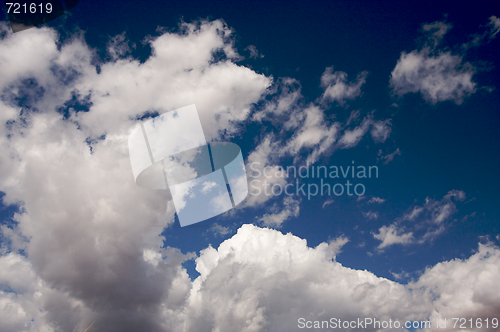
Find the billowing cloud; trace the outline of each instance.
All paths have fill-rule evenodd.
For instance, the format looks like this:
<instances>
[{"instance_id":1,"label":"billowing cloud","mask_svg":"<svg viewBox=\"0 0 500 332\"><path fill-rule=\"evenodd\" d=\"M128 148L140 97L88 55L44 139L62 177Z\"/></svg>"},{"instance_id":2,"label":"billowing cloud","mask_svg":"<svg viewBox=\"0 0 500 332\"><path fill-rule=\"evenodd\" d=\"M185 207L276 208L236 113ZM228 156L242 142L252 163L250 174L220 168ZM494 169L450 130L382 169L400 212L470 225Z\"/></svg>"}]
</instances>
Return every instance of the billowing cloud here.
<instances>
[{"instance_id":1,"label":"billowing cloud","mask_svg":"<svg viewBox=\"0 0 500 332\"><path fill-rule=\"evenodd\" d=\"M111 60L95 66L93 50L78 35L61 44L55 31L47 28L27 30L18 34L11 34L3 23L0 44L0 111L0 145L3 153L0 157L0 191L4 192L3 202L20 206L11 226L2 226L2 254L0 261L2 274L0 331L82 331L93 321L99 321L102 331L130 331L134 330L165 331L176 325L170 308L182 303L191 283L180 263L190 258L174 249L163 249L162 229L173 222L175 209L165 192L143 189L135 185L131 170L127 144L128 133L137 124L136 119L146 114L160 113L196 102L207 140L212 140L238 133L242 121L248 118L252 105L259 100L270 84L270 79L233 63L238 56L232 44L231 31L220 21L183 24L179 33L167 32L149 40L153 54L142 63L125 55L127 42L124 35L114 38L108 48ZM214 62L214 54L223 52L227 57Z\"/></svg>"},{"instance_id":2,"label":"billowing cloud","mask_svg":"<svg viewBox=\"0 0 500 332\"><path fill-rule=\"evenodd\" d=\"M301 317L308 321L329 321L332 317L344 321L367 317L404 322L431 319L431 331L438 330L435 325L435 317L443 318L458 313L473 317L491 318L495 316L500 300L498 292L492 292L499 266L500 250L492 245L480 245L478 252L466 260L457 260L441 263L429 269L415 282L404 285L377 277L369 272L346 268L336 261L335 257L347 240L343 237L327 243L322 243L315 248L308 247L306 241L292 235L244 224L237 234L223 243L216 249L210 247L203 251L196 261L196 268L201 274L193 283L186 310L185 331L197 331L204 329L227 331L298 331L298 321ZM364 326L353 330L376 331L372 326Z\"/></svg>"},{"instance_id":3,"label":"billowing cloud","mask_svg":"<svg viewBox=\"0 0 500 332\"><path fill-rule=\"evenodd\" d=\"M431 314L430 319L435 322L438 318L442 321L447 320L446 328L441 330L455 330L463 324L463 320L458 322L452 318L467 318L469 326L465 328L469 331L494 331L498 329L500 323L497 316L500 311L500 294L497 284L494 279L500 272L500 250L490 244L479 244L479 251L466 260L458 259L440 263L433 267L427 269L417 282L408 284L412 289L423 289L426 300L434 309ZM497 318L496 328L491 324L493 316ZM471 329L469 319L473 320L473 325ZM485 323L488 318L488 325Z\"/></svg>"},{"instance_id":4,"label":"billowing cloud","mask_svg":"<svg viewBox=\"0 0 500 332\"><path fill-rule=\"evenodd\" d=\"M261 228L251 225L243 225L233 237L225 241L216 249L207 247L196 260L196 269L201 275L191 283L181 268L173 279L168 295L163 298L161 309L150 315L149 320L158 322L157 326L148 325L155 331L198 331L207 329L222 331L297 331L300 317L308 321L330 321L331 317L342 321L368 317L401 322L430 320L433 331L438 330L434 324L437 318L450 320L458 314L473 318L492 319L496 314L500 305L499 292L494 292L500 257L500 249L488 244L479 246L479 251L468 259L443 262L426 270L418 280L405 285L378 277L367 271L346 268L336 261L336 257L348 240L343 236L311 249L304 240L290 234L285 235L275 230ZM2 292L3 319L0 323L4 331L35 331L35 326L42 332L82 329L96 319L95 327L112 331L134 331L137 314L127 317L126 323L118 327L105 324L113 313L109 303L95 303L94 307L102 312L100 316L93 313L88 302L78 301L64 292L57 292L45 286L22 255L11 254L0 259L0 282L16 290L18 294ZM364 325L359 330L375 331L380 329ZM175 257L176 251L166 253L167 260ZM495 331L490 327L476 330ZM152 270L157 268L154 264L148 263ZM162 259L157 266L167 263Z\"/></svg>"},{"instance_id":5,"label":"billowing cloud","mask_svg":"<svg viewBox=\"0 0 500 332\"><path fill-rule=\"evenodd\" d=\"M344 237L329 244L323 243L315 248L309 248L305 241L290 234L284 235L276 231L244 225L234 237L226 241L217 249L209 248L203 251L197 261L197 269L201 275L193 283L187 314L190 318L185 325L186 331L196 331L203 329L226 331L292 331L297 330L298 319L302 317L308 320L329 320L331 316L344 319L374 315L380 317L425 317L420 313L415 315L409 307L397 305L395 299L410 301L410 293L403 286L385 279L379 278L368 272L351 270L332 260L342 245L347 241Z\"/></svg>"}]
</instances>

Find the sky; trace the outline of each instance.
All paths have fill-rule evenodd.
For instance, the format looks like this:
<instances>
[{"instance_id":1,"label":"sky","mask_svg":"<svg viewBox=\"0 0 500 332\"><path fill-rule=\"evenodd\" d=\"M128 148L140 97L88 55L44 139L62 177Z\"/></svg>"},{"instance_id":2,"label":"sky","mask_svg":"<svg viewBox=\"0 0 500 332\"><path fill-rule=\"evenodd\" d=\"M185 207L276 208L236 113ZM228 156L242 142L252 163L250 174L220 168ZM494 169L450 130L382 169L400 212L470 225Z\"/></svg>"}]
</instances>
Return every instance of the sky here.
<instances>
[{"instance_id":1,"label":"sky","mask_svg":"<svg viewBox=\"0 0 500 332\"><path fill-rule=\"evenodd\" d=\"M431 321L423 330L458 330L453 318L465 318L464 331L499 331L500 307L500 217L499 202L500 126L500 7L484 0L465 7L454 2L406 1L277 1L147 2L81 0L70 12L41 26L13 33L4 7L0 29L0 331L79 332L90 326L101 332L152 331L329 331L346 330L332 322L372 319L402 323L400 329L354 325L353 331L421 330L406 323ZM169 191L141 188L134 180L127 138L136 127L159 115L195 104L205 139L208 143L229 142L239 145L245 166L249 194L232 210L193 225L182 227ZM326 321L329 325L316 329L313 323Z\"/></svg>"}]
</instances>

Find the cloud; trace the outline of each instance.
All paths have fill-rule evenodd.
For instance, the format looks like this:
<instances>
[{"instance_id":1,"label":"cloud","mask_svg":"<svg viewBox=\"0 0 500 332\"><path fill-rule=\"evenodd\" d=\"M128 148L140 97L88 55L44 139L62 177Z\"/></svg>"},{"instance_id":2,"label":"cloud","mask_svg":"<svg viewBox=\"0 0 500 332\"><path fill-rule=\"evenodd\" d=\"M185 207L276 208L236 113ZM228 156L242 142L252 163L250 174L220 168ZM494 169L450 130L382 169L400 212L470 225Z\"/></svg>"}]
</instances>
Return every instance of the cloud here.
<instances>
[{"instance_id":1,"label":"cloud","mask_svg":"<svg viewBox=\"0 0 500 332\"><path fill-rule=\"evenodd\" d=\"M391 126L391 121L389 118L388 120L382 121L376 121L372 124L371 135L373 139L376 143L383 143L386 141L390 134L392 129Z\"/></svg>"},{"instance_id":2,"label":"cloud","mask_svg":"<svg viewBox=\"0 0 500 332\"><path fill-rule=\"evenodd\" d=\"M424 33L428 34L428 42L432 42L434 48L435 47L440 43L446 33L452 28L452 24L438 21L435 22L422 25L422 31L423 29Z\"/></svg>"},{"instance_id":3,"label":"cloud","mask_svg":"<svg viewBox=\"0 0 500 332\"><path fill-rule=\"evenodd\" d=\"M276 227L280 228L284 221L285 221L291 217L298 217L300 209L299 205L300 201L295 199L291 196L287 196L283 201L283 208L281 211L272 213L266 213L263 217L258 220L263 222L264 226ZM275 205L270 211L277 210Z\"/></svg>"},{"instance_id":4,"label":"cloud","mask_svg":"<svg viewBox=\"0 0 500 332\"><path fill-rule=\"evenodd\" d=\"M255 112L251 118L255 121L261 122L264 120L271 122L276 126L281 125L287 121L285 128L292 127L297 127L296 123L292 125L292 122L287 122L290 114L293 114L301 112L301 102L303 97L301 93L301 87L299 82L292 78L286 77L288 78L279 78L267 91L267 95L270 97L260 109Z\"/></svg>"},{"instance_id":5,"label":"cloud","mask_svg":"<svg viewBox=\"0 0 500 332\"><path fill-rule=\"evenodd\" d=\"M499 18L495 16L491 16L489 19L490 21L488 24L489 28L490 26L490 31L489 38L492 39L496 37L496 36L500 31L500 18Z\"/></svg>"},{"instance_id":6,"label":"cloud","mask_svg":"<svg viewBox=\"0 0 500 332\"><path fill-rule=\"evenodd\" d=\"M327 116L321 103L313 103L305 104L300 91L300 84L295 80L287 78L279 80L268 90L269 94L265 102L252 116L252 120L270 127L265 127L265 135L260 141L257 147L249 154L246 168L255 169L249 187L253 188L255 194L247 199L243 206L258 206L272 199L275 195L265 195L265 185L271 186L277 184L284 186L288 180L278 176L270 176L279 173L280 161L293 158L293 164L297 166L316 163L322 156L329 156L339 149L347 149L356 147L369 131L376 143L384 143L391 133L391 119L381 120L374 120L374 111L364 117L360 116L361 111L352 111L347 121L335 121ZM269 178L264 178L263 171L267 167Z\"/></svg>"},{"instance_id":7,"label":"cloud","mask_svg":"<svg viewBox=\"0 0 500 332\"><path fill-rule=\"evenodd\" d=\"M410 212L403 217L403 218L408 220L413 221L420 215L420 213L424 211L424 208L420 206L415 206Z\"/></svg>"},{"instance_id":8,"label":"cloud","mask_svg":"<svg viewBox=\"0 0 500 332\"><path fill-rule=\"evenodd\" d=\"M341 105L343 105L346 99L354 99L361 94L361 86L366 82L367 72L365 71L359 74L355 82L347 83L347 73L340 71L333 72L333 67L327 67L321 78L321 87L326 88L322 98L329 101L337 101Z\"/></svg>"},{"instance_id":9,"label":"cloud","mask_svg":"<svg viewBox=\"0 0 500 332\"><path fill-rule=\"evenodd\" d=\"M295 133L284 148L286 152L297 156L302 149L310 149L306 162L313 163L318 160L319 156L332 148L337 138L339 130L339 124L335 123L329 126L325 121L323 112L319 107L311 105L302 112L298 114L290 120L296 123L300 123L295 130Z\"/></svg>"},{"instance_id":10,"label":"cloud","mask_svg":"<svg viewBox=\"0 0 500 332\"><path fill-rule=\"evenodd\" d=\"M34 293L41 290L41 281L33 270L32 265L23 256L12 253L0 256L0 325L4 331L20 331L29 329L28 323L33 317L39 319L44 315L36 308L42 304L36 297Z\"/></svg>"},{"instance_id":11,"label":"cloud","mask_svg":"<svg viewBox=\"0 0 500 332\"><path fill-rule=\"evenodd\" d=\"M257 146L250 154L247 160L247 168L253 172L249 184L250 191L254 190L254 195L250 194L243 206L257 206L266 202L274 197L274 195L266 195L264 186L278 184L282 186L287 185L287 179L276 175L281 169L279 165L280 161L287 157L293 156L295 164L303 161L300 152L307 151L306 163L313 163L323 154L331 153L334 148L334 144L337 138L339 123L330 123L325 117L324 111L320 106L312 104L303 105L303 97L300 92L300 85L295 79L286 78L278 80L268 91L269 98L252 116L253 121L270 123L271 127L266 129L266 136L262 138ZM267 177L263 172L267 167Z\"/></svg>"},{"instance_id":12,"label":"cloud","mask_svg":"<svg viewBox=\"0 0 500 332\"><path fill-rule=\"evenodd\" d=\"M384 143L389 136L392 130L391 125L391 119L383 120L373 120L373 113L368 115L362 120L361 124L353 129L345 129L342 136L339 140L338 145L341 148L351 148L357 146L357 145L369 130L375 143ZM347 127L356 120L359 115L359 112L353 112L344 126Z\"/></svg>"},{"instance_id":13,"label":"cloud","mask_svg":"<svg viewBox=\"0 0 500 332\"><path fill-rule=\"evenodd\" d=\"M400 59L391 74L390 83L394 93L400 96L410 92L415 93L421 93L425 100L433 104L441 101L452 100L458 104L462 103L463 99L476 91L476 85L471 79L476 70L471 64L464 62L462 57L458 55L452 55L451 52L443 52L433 56L429 48L425 48L419 52L415 50L409 53L402 52Z\"/></svg>"},{"instance_id":14,"label":"cloud","mask_svg":"<svg viewBox=\"0 0 500 332\"><path fill-rule=\"evenodd\" d=\"M446 222L458 211L454 202L461 202L465 200L465 192L457 190L452 190L445 195L441 201L437 201L427 198L425 204L422 208L426 213L426 219L422 220L419 226L426 228L426 232L419 241L421 243L434 239L446 230L450 226Z\"/></svg>"},{"instance_id":15,"label":"cloud","mask_svg":"<svg viewBox=\"0 0 500 332\"><path fill-rule=\"evenodd\" d=\"M339 145L343 148L351 148L357 145L364 136L368 131L372 122L372 118L368 116L364 118L361 124L355 128L351 130L345 130L342 136L339 141Z\"/></svg>"},{"instance_id":16,"label":"cloud","mask_svg":"<svg viewBox=\"0 0 500 332\"><path fill-rule=\"evenodd\" d=\"M295 164L301 161L300 152L308 151L306 162L313 163L323 154L331 153L334 149L334 144L337 139L340 124L336 122L330 123L325 117L324 110L317 105L312 104L306 105L301 104L303 98L300 92L300 87L295 80L285 79L278 82L271 89L272 93L282 92L263 105L262 109L253 115L253 119L258 122L269 121L274 127L267 128L269 133L262 139L257 147L251 153L248 159L249 163L255 162L255 168L276 165L284 157L293 156ZM267 181L279 181L284 182L280 179ZM266 201L262 197L261 202Z\"/></svg>"},{"instance_id":17,"label":"cloud","mask_svg":"<svg viewBox=\"0 0 500 332\"><path fill-rule=\"evenodd\" d=\"M376 234L372 232L373 237L383 242L377 247L380 249L387 247L393 244L404 244L404 245L416 243L421 244L434 240L448 229L451 224L450 218L457 212L456 203L464 201L466 197L464 191L455 190L451 190L440 200L435 200L430 198L426 198L425 204L421 206L417 205L414 206L394 223L388 226L382 226Z\"/></svg>"},{"instance_id":18,"label":"cloud","mask_svg":"<svg viewBox=\"0 0 500 332\"><path fill-rule=\"evenodd\" d=\"M218 139L237 134L243 121L249 119L251 105L259 100L270 84L270 79L232 62L237 56L229 38L231 31L220 21L182 25L182 33L166 32L150 40L152 55L142 63L126 55L124 34L109 43L110 61L100 64L98 71L92 63L94 54L78 35L58 47L58 36L51 29L33 29L17 35L7 34L0 44L7 51L3 56L5 73L0 80L4 95L1 105L3 126L0 144L6 153L1 158L0 184L5 204L22 204L23 210L14 217L17 226L13 228L2 227L3 235L11 240L8 250L25 250L29 258L13 253L31 279L22 281L26 285L37 285L20 293L14 276L7 276L4 284L17 290L18 294L2 291L2 302L9 317L2 320L2 330L51 331L84 330L92 321L98 321L100 329L108 331L127 331L141 329L153 331L174 330L186 323L186 298L192 286L182 262L193 257L171 249L163 249L162 229L173 222L174 210L168 195L135 187L130 168L126 145L128 133L139 117L167 110L193 102L197 104L207 139ZM328 124L322 109L316 106L300 107L295 90L265 107L273 112L288 117L286 128L295 133L289 144L279 145L270 135L250 154L248 161L261 161L263 167L283 152L311 148L313 160L327 151L335 141L339 124ZM278 227L287 219L299 214L299 201L286 197L281 208L262 217L263 224ZM347 239L340 237L324 247L325 255L333 260ZM19 65L15 53L26 58L27 50L38 47L40 52ZM225 51L226 59L214 63L212 54ZM3 263L7 271L13 270L12 264ZM224 234L227 230L221 227L213 230ZM290 117L289 111L299 110Z\"/></svg>"},{"instance_id":19,"label":"cloud","mask_svg":"<svg viewBox=\"0 0 500 332\"><path fill-rule=\"evenodd\" d=\"M393 224L389 226L383 226L379 229L377 234L373 233L373 237L383 242L378 245L377 249L382 249L388 246L396 244L408 244L413 242L413 232L406 233L402 230L397 228L396 224Z\"/></svg>"},{"instance_id":20,"label":"cloud","mask_svg":"<svg viewBox=\"0 0 500 332\"><path fill-rule=\"evenodd\" d=\"M394 160L395 156L400 155L401 155L400 149L398 147L395 151L384 156L382 150L380 149L378 153L378 157L382 160L384 160L384 166L393 160Z\"/></svg>"},{"instance_id":21,"label":"cloud","mask_svg":"<svg viewBox=\"0 0 500 332\"><path fill-rule=\"evenodd\" d=\"M372 204L376 203L377 204L381 204L385 202L387 200L377 197L372 197L368 202L368 204Z\"/></svg>"},{"instance_id":22,"label":"cloud","mask_svg":"<svg viewBox=\"0 0 500 332\"><path fill-rule=\"evenodd\" d=\"M125 32L124 33L119 34L112 38L110 40L107 45L107 52L111 59L116 61L117 59L122 58L131 53L131 48L135 48L135 44L127 40Z\"/></svg>"},{"instance_id":23,"label":"cloud","mask_svg":"<svg viewBox=\"0 0 500 332\"><path fill-rule=\"evenodd\" d=\"M287 84L295 84L294 80L288 80L286 84L282 82L278 83L283 93L284 102L281 98L273 98L271 102L264 105L262 111L254 113L253 119L259 122L268 121L273 122L280 118L283 122L275 124L280 130L275 132L271 129L247 158L247 168L251 173L249 180L250 194L241 207L257 207L276 197L270 193L272 186L277 185L283 187L290 181L295 181L295 178L289 178L283 177L283 167L279 165L281 160L292 157L294 166L310 165L318 161L320 157L330 155L339 149L355 148L367 133L372 129L372 136L376 142L384 142L391 133L390 120L374 120L373 112L360 119L359 112L352 112L346 122L333 122L326 118L324 110L320 106L312 104L300 105L301 95Z\"/></svg>"},{"instance_id":24,"label":"cloud","mask_svg":"<svg viewBox=\"0 0 500 332\"><path fill-rule=\"evenodd\" d=\"M407 278L410 276L409 273L403 271L400 273L391 272L392 276L393 275L395 279L399 280Z\"/></svg>"},{"instance_id":25,"label":"cloud","mask_svg":"<svg viewBox=\"0 0 500 332\"><path fill-rule=\"evenodd\" d=\"M469 38L470 40L462 45L462 47L465 51L471 48L482 46L481 45L489 42L494 39L500 30L500 18L495 16L491 16L488 22L485 27L490 29L485 30L482 34L480 33L472 34Z\"/></svg>"},{"instance_id":26,"label":"cloud","mask_svg":"<svg viewBox=\"0 0 500 332\"><path fill-rule=\"evenodd\" d=\"M276 155L279 155L280 148L277 141L274 140L273 136L269 135L261 141L259 145L250 153L247 159L247 173L249 189L249 195L242 204L242 207L253 207L261 205L274 197L270 191L273 185L285 186L287 182L286 178L281 177L280 166L274 164Z\"/></svg>"},{"instance_id":27,"label":"cloud","mask_svg":"<svg viewBox=\"0 0 500 332\"><path fill-rule=\"evenodd\" d=\"M247 160L247 167L252 173L249 179L250 196L246 200L243 206L258 206L275 197L266 193L266 185L268 189L276 184L284 187L289 179L284 178L280 175L283 169L279 164L280 160L292 156L295 165L306 164L311 164L317 161L321 156L330 154L337 149L341 148L345 149L355 147L371 127L372 123L376 123L371 115L366 116L361 125L353 129L344 129L343 134L339 139L342 127L340 122L331 122L326 119L324 111L320 106L311 104L306 106L300 104L301 95L286 84L295 84L295 81L280 82L279 85L285 84L286 88L280 87L284 93L283 98L273 98L271 102L264 106L264 110L254 114L253 119L260 122L269 119L273 124L278 118L284 121L276 124L281 130L275 133L271 129L261 141L256 148L251 152ZM308 152L304 158L302 152ZM348 123L354 122L351 118Z\"/></svg>"},{"instance_id":28,"label":"cloud","mask_svg":"<svg viewBox=\"0 0 500 332\"><path fill-rule=\"evenodd\" d=\"M215 235L219 236L224 236L228 234L230 232L228 227L225 227L220 225L216 223L215 223L210 227L210 231L212 231Z\"/></svg>"},{"instance_id":29,"label":"cloud","mask_svg":"<svg viewBox=\"0 0 500 332\"><path fill-rule=\"evenodd\" d=\"M323 203L322 208L324 208L329 205L335 202L334 201L333 199L328 199Z\"/></svg>"},{"instance_id":30,"label":"cloud","mask_svg":"<svg viewBox=\"0 0 500 332\"><path fill-rule=\"evenodd\" d=\"M248 50L250 52L250 56L249 57L254 59L258 58L262 58L265 56L261 54L260 54L256 47L254 45L250 45L245 49Z\"/></svg>"},{"instance_id":31,"label":"cloud","mask_svg":"<svg viewBox=\"0 0 500 332\"><path fill-rule=\"evenodd\" d=\"M328 255L328 257L334 257L331 259L335 260L337 255L341 253L341 248L350 241L349 240L346 236L341 236L329 241L327 249Z\"/></svg>"},{"instance_id":32,"label":"cloud","mask_svg":"<svg viewBox=\"0 0 500 332\"><path fill-rule=\"evenodd\" d=\"M460 105L466 97L476 92L476 83L471 80L477 69L471 64L464 60L464 54L454 54L450 51L439 50L437 47L445 34L451 28L451 24L447 24L443 22L433 22L435 23L423 25L423 31L429 35L424 47L418 50L414 50L409 53L402 52L396 66L391 73L390 84L394 94L401 96L407 93L420 93L426 101L435 104L442 101L451 100Z\"/></svg>"},{"instance_id":33,"label":"cloud","mask_svg":"<svg viewBox=\"0 0 500 332\"><path fill-rule=\"evenodd\" d=\"M207 181L203 183L202 188L202 192L205 193L210 191L218 185L215 182L211 181Z\"/></svg>"},{"instance_id":34,"label":"cloud","mask_svg":"<svg viewBox=\"0 0 500 332\"><path fill-rule=\"evenodd\" d=\"M230 37L232 32L220 21L181 25L182 33L165 33L150 40L153 55L142 64L133 58L108 62L101 65L99 75L94 71L83 80L79 81L75 88L83 95L91 94L93 106L92 112L78 113L75 119L98 136L117 128L123 121L152 110L160 113L186 105L196 104L207 140L219 139L223 136L229 137L238 131L242 122L249 116L251 105L260 98L270 84L270 79L247 68L236 65L233 61L240 58L233 47L233 43ZM226 59L213 61L214 53L219 51L225 53Z\"/></svg>"},{"instance_id":35,"label":"cloud","mask_svg":"<svg viewBox=\"0 0 500 332\"><path fill-rule=\"evenodd\" d=\"M9 227L5 225L1 225L0 228L0 254L3 254L12 251L16 252L23 251L27 249L27 245L29 241L26 237L22 235L22 233L19 227L13 226Z\"/></svg>"},{"instance_id":36,"label":"cloud","mask_svg":"<svg viewBox=\"0 0 500 332\"><path fill-rule=\"evenodd\" d=\"M364 217L368 219L369 220L374 220L378 219L379 215L379 213L374 211L370 211L366 212L363 212Z\"/></svg>"},{"instance_id":37,"label":"cloud","mask_svg":"<svg viewBox=\"0 0 500 332\"><path fill-rule=\"evenodd\" d=\"M333 67L326 69L321 78L321 86L326 89L324 96L311 103L306 103L301 93L301 85L293 78L280 78L268 89L266 98L252 116L252 120L262 124L265 135L260 141L258 146L250 153L247 165L255 164L254 168L260 168L256 174L262 176L262 171L266 166L278 169L280 161L293 159L293 164L297 166L316 163L321 157L329 156L339 149L355 148L369 131L375 143L384 143L391 133L391 119L379 120L374 120L374 111L361 118L360 111L353 111L347 121L335 121L334 117L328 116L324 109L329 107L324 98L334 97L339 103L343 104L344 99L352 99L360 95L360 90L366 79L366 71L360 74L356 82L347 83L347 74L343 72L333 72ZM262 195L264 189L262 185L266 183L270 185L274 183L282 185L287 183L285 179L273 177L268 179L260 178L254 182L256 192L261 193L247 199L245 206L257 206L264 203L274 197Z\"/></svg>"}]
</instances>

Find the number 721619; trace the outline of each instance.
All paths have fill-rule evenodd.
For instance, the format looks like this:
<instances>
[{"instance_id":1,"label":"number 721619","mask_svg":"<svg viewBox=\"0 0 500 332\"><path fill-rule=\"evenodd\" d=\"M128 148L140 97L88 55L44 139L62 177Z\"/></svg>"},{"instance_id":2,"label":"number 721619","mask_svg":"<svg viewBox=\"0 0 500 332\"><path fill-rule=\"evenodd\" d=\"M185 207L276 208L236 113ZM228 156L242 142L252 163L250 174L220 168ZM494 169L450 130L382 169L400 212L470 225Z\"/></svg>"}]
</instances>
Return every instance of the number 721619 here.
<instances>
[{"instance_id":1,"label":"number 721619","mask_svg":"<svg viewBox=\"0 0 500 332\"><path fill-rule=\"evenodd\" d=\"M44 7L42 3L38 4L34 3L30 3L29 5L25 3L21 5L20 3L6 3L7 9L7 13L18 14L24 13L25 14L29 13L34 14L38 13L40 14L45 12L46 13L51 13L53 8L51 3L46 3Z\"/></svg>"}]
</instances>

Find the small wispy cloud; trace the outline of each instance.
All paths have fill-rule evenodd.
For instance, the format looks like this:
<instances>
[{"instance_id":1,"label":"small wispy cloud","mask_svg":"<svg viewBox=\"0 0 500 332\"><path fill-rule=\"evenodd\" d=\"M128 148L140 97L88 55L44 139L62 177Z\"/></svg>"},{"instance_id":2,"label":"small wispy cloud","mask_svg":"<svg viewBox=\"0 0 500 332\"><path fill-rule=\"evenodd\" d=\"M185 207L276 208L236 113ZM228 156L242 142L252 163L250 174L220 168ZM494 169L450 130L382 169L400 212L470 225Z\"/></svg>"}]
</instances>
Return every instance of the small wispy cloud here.
<instances>
[{"instance_id":1,"label":"small wispy cloud","mask_svg":"<svg viewBox=\"0 0 500 332\"><path fill-rule=\"evenodd\" d=\"M400 155L401 155L400 149L398 147L396 150L391 153L384 155L383 154L382 150L380 149L378 153L378 160L383 160L383 164L385 165L394 160L395 156Z\"/></svg>"},{"instance_id":2,"label":"small wispy cloud","mask_svg":"<svg viewBox=\"0 0 500 332\"><path fill-rule=\"evenodd\" d=\"M328 199L323 203L322 208L324 208L329 205L335 202L334 201L334 200L330 198Z\"/></svg>"},{"instance_id":3,"label":"small wispy cloud","mask_svg":"<svg viewBox=\"0 0 500 332\"><path fill-rule=\"evenodd\" d=\"M359 74L354 82L348 83L347 80L347 73L340 71L333 71L333 67L327 67L321 78L321 87L326 88L322 98L331 101L336 101L342 105L346 99L354 99L360 95L362 85L366 82L366 78L368 73L364 71Z\"/></svg>"},{"instance_id":4,"label":"small wispy cloud","mask_svg":"<svg viewBox=\"0 0 500 332\"><path fill-rule=\"evenodd\" d=\"M245 50L249 51L250 52L250 56L249 57L253 59L259 58L263 58L264 56L264 55L260 53L254 45L249 45Z\"/></svg>"},{"instance_id":5,"label":"small wispy cloud","mask_svg":"<svg viewBox=\"0 0 500 332\"><path fill-rule=\"evenodd\" d=\"M372 197L368 202L368 204L381 204L385 202L386 200L387 199L383 199L378 197Z\"/></svg>"},{"instance_id":6,"label":"small wispy cloud","mask_svg":"<svg viewBox=\"0 0 500 332\"><path fill-rule=\"evenodd\" d=\"M433 240L446 231L449 227L451 217L457 212L456 203L465 201L465 192L458 190L451 190L440 200L426 198L424 205L416 205L411 208L392 224L388 226L384 226L379 229L377 234L372 232L373 237L383 242L377 247L380 249L395 244L406 244L417 243L422 244Z\"/></svg>"},{"instance_id":7,"label":"small wispy cloud","mask_svg":"<svg viewBox=\"0 0 500 332\"><path fill-rule=\"evenodd\" d=\"M266 226L275 227L279 228L287 220L292 217L298 217L300 209L299 204L299 200L295 199L291 196L287 196L283 201L283 206L281 210L278 209L276 205L271 209L277 212L264 214L259 220Z\"/></svg>"},{"instance_id":8,"label":"small wispy cloud","mask_svg":"<svg viewBox=\"0 0 500 332\"><path fill-rule=\"evenodd\" d=\"M397 224L393 224L389 226L383 226L379 228L378 233L372 233L373 237L378 240L382 241L377 248L382 249L391 245L398 244L408 244L414 241L413 232L405 233L404 229L398 229Z\"/></svg>"},{"instance_id":9,"label":"small wispy cloud","mask_svg":"<svg viewBox=\"0 0 500 332\"><path fill-rule=\"evenodd\" d=\"M227 227L222 226L217 223L215 223L210 227L210 231L214 233L215 236L224 236L228 234L229 232L229 228Z\"/></svg>"},{"instance_id":10,"label":"small wispy cloud","mask_svg":"<svg viewBox=\"0 0 500 332\"><path fill-rule=\"evenodd\" d=\"M470 40L462 45L462 48L465 50L472 48L478 47L485 43L488 43L495 38L500 31L500 18L495 16L491 16L488 23L485 26L486 30L482 33L478 33L474 34L469 37Z\"/></svg>"},{"instance_id":11,"label":"small wispy cloud","mask_svg":"<svg viewBox=\"0 0 500 332\"><path fill-rule=\"evenodd\" d=\"M363 212L364 217L368 219L369 220L377 220L379 216L379 213L374 211L369 211L367 212Z\"/></svg>"}]
</instances>

